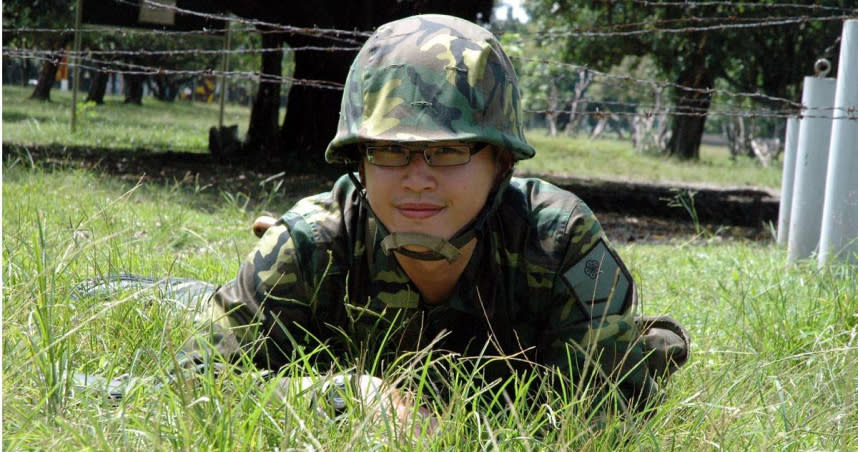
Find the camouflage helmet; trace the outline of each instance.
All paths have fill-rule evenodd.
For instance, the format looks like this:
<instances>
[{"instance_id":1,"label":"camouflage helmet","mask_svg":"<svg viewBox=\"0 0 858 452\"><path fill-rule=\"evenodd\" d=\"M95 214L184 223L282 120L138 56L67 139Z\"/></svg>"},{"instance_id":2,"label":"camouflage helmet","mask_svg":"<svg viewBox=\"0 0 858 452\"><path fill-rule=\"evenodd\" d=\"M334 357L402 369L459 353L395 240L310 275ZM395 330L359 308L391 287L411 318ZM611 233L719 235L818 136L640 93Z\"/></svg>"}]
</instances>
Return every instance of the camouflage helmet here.
<instances>
[{"instance_id":1,"label":"camouflage helmet","mask_svg":"<svg viewBox=\"0 0 858 452\"><path fill-rule=\"evenodd\" d=\"M517 79L511 62L492 33L466 20L446 15L417 15L382 25L365 43L352 64L345 84L337 133L326 149L325 159L331 163L350 163L359 159L355 144L367 141L421 142L445 140L488 143L510 152L516 161L534 156L534 150L525 140L522 129L520 99Z\"/></svg>"}]
</instances>

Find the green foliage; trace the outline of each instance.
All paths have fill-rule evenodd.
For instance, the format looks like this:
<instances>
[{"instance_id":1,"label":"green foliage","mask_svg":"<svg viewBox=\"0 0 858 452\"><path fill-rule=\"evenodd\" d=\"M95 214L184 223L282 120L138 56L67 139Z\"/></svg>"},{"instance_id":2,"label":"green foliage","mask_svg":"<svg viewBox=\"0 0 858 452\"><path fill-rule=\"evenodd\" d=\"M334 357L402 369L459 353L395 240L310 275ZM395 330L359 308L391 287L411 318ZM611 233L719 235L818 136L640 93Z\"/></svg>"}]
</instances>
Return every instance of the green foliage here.
<instances>
[{"instance_id":1,"label":"green foliage","mask_svg":"<svg viewBox=\"0 0 858 452\"><path fill-rule=\"evenodd\" d=\"M710 2L645 2L632 1L588 2L534 0L526 3L532 21L527 39L541 41L543 54L553 52L552 60L588 66L600 71L636 77L632 68L624 67L623 59L631 56L646 57L655 64L656 71L642 78L661 82L668 81L694 89L671 89L674 108L702 108L721 122L716 127L731 119L718 118L711 110L729 111L738 109L748 112L747 116L766 116L770 109L782 116L794 111L803 76L811 73L811 64L833 46L841 31L842 17L854 12L854 2L845 0L801 1L785 4L770 0L752 3ZM653 104L653 94L647 85L614 80L603 80L607 85L622 84L621 91L632 95L626 100L612 94L609 89L601 93L590 92L594 98L604 101L620 100L630 106ZM670 152L685 157L695 158L696 150L682 138L682 131L703 129L694 117L673 116L673 139L668 144ZM779 134L782 119L754 120L753 128L760 134ZM703 92L716 87L730 92L763 94L764 96L711 94Z\"/></svg>"},{"instance_id":2,"label":"green foliage","mask_svg":"<svg viewBox=\"0 0 858 452\"><path fill-rule=\"evenodd\" d=\"M7 0L2 3L2 19L3 27L13 30L21 28L37 28L41 29L52 28L61 30L69 28L74 22L74 14L75 2L67 0L41 0L37 1L15 0ZM3 47L36 48L54 50L58 44L71 42L72 37L71 33L33 32L21 32L3 32Z\"/></svg>"}]
</instances>

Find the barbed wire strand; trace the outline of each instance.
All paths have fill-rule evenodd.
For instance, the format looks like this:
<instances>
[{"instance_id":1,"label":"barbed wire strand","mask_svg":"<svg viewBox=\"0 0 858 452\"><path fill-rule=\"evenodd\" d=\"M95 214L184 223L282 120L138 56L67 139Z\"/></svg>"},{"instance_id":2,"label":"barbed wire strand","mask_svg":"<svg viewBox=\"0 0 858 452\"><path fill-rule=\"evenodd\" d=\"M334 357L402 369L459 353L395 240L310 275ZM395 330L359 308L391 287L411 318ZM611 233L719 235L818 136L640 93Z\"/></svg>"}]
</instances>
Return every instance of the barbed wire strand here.
<instances>
[{"instance_id":1,"label":"barbed wire strand","mask_svg":"<svg viewBox=\"0 0 858 452\"><path fill-rule=\"evenodd\" d=\"M89 57L90 62L111 67L108 71L121 74L155 75L210 76L216 75L276 83L342 90L342 83L317 80L306 80L254 72L231 71L166 69L124 62L93 59L93 55L133 56L138 55L163 55L172 56L188 54L201 54L222 55L229 54L302 51L355 51L360 47L316 46L304 46L292 49L286 48L217 50L201 49L177 50L96 50L82 51L78 54L66 51L66 55ZM654 89L670 87L682 91L708 95L721 95L732 98L747 98L787 104L792 110L785 112L768 112L767 115L790 116L795 114L794 110L808 110L797 101L757 93L739 93L713 88L696 88L665 81L639 79L626 75L601 72L585 66L551 60L519 57L523 60L558 66L576 71L586 71L604 78L647 85ZM281 32L302 34L318 37L328 34L366 37L370 33L333 29L299 27L200 12L184 9L150 0L144 0L144 4L154 7L168 9L180 14L187 14L220 21L235 22L250 26L258 31L259 27L275 29ZM809 16L755 19L749 18L732 19L750 21L737 24L721 24L705 27L686 27L679 29L653 29L607 32L568 31L554 34L554 36L573 35L626 36L639 33L694 31L795 23L810 21L841 20L847 16L814 17ZM56 62L56 52L27 49L14 50L3 47L3 55ZM747 6L744 2L699 2L695 5ZM25 30L36 31L68 32L68 29L4 29L4 32ZM79 64L79 68L103 72L104 67L95 67ZM841 11L847 10L842 8L813 8L808 9L818 10ZM807 7L811 5L768 4L776 7L799 6ZM119 3L138 5L127 0L114 0ZM705 114L705 112L684 111L683 114ZM657 6L667 6L669 2L659 2ZM674 2L675 6L690 4ZM197 33L212 33L209 29ZM702 20L699 18L689 18L689 20ZM653 4L645 1L638 3ZM674 114L679 110L673 108ZM128 68L122 71L119 67Z\"/></svg>"},{"instance_id":2,"label":"barbed wire strand","mask_svg":"<svg viewBox=\"0 0 858 452\"><path fill-rule=\"evenodd\" d=\"M313 46L302 46L296 47L252 48L228 49L186 49L164 50L83 50L76 52L67 49L62 53L69 57L87 57L91 55L122 56L171 56L194 55L217 55L256 54L281 52L285 54L306 51L314 51L330 53L335 52L357 52L361 47ZM25 55L42 56L55 54L57 51L49 50L27 49L14 49L9 52L16 52L18 56Z\"/></svg>"},{"instance_id":3,"label":"barbed wire strand","mask_svg":"<svg viewBox=\"0 0 858 452\"><path fill-rule=\"evenodd\" d=\"M656 110L641 113L635 112L609 112L611 113L593 111L585 112L575 112L575 115L579 116L600 118L612 116L623 117L634 117L641 116L648 117L662 113L672 117L718 117L760 119L772 118L777 119L786 119L791 117L806 118L814 118L836 120L858 120L858 116L854 114L848 114L839 116L827 115L804 114L788 113L762 113L737 110L711 110L707 112L682 111L669 108L664 108ZM547 114L552 113L552 110L524 109L524 113L537 114ZM565 111L553 112L555 113L569 113Z\"/></svg>"},{"instance_id":4,"label":"barbed wire strand","mask_svg":"<svg viewBox=\"0 0 858 452\"><path fill-rule=\"evenodd\" d=\"M589 110L556 109L546 108L542 109L530 108L522 109L528 113L543 114L549 115L554 114L558 115L562 114L600 117L615 116L651 116L666 113L679 116L728 116L758 118L784 118L796 116L802 117L819 118L849 119L854 120L858 119L858 107L809 107L802 110L806 113L789 110L756 109L752 110L734 109L726 109L714 107L702 107L646 104L642 103L593 100L585 100L581 99L579 106L594 106L597 110ZM622 107L624 110L600 109L605 106ZM841 116L833 116L840 113L844 114Z\"/></svg>"},{"instance_id":5,"label":"barbed wire strand","mask_svg":"<svg viewBox=\"0 0 858 452\"><path fill-rule=\"evenodd\" d=\"M77 67L81 69L112 74L162 76L173 75L191 77L217 77L221 76L232 78L244 79L256 82L278 83L283 85L304 86L342 91L343 83L329 81L305 79L255 72L243 71L225 71L213 69L195 70L167 69L125 62L90 59L90 63L99 63L109 67L94 66L83 63L68 63L69 68ZM53 59L45 57L32 57L38 61L54 61ZM122 70L112 68L113 65L129 68Z\"/></svg>"},{"instance_id":6,"label":"barbed wire strand","mask_svg":"<svg viewBox=\"0 0 858 452\"><path fill-rule=\"evenodd\" d=\"M249 80L257 82L278 83L286 85L297 85L327 89L342 90L343 84L339 82L301 79L249 71L225 71L208 68L195 70L166 68L159 66L150 66L122 61L87 58L87 62L97 65L67 63L70 68L78 67L84 70L107 72L114 74L201 77L221 76ZM733 92L721 89L693 88L671 82L643 79L638 79L628 75L607 73L595 70L586 66L541 59L518 58L527 61L535 61L541 64L558 65L574 71L586 71L609 80L616 80L644 85L654 90L669 88L674 88L682 91L710 95L718 95L734 99L764 99L770 102L783 104L787 106L783 113L773 113L778 117L794 115L799 111L810 109L800 103L792 100L756 93ZM8 49L3 49L3 55L8 57L31 58L40 61L49 61L56 64L60 63L56 53L45 51L36 52ZM632 103L619 103L615 105L636 105Z\"/></svg>"},{"instance_id":7,"label":"barbed wire strand","mask_svg":"<svg viewBox=\"0 0 858 452\"><path fill-rule=\"evenodd\" d=\"M528 62L533 62L565 68L578 72L585 71L602 77L644 85L648 85L653 88L664 88L668 87L677 89L685 92L702 94L706 95L719 94L729 97L733 97L757 99L763 99L772 102L786 103L796 108L802 107L801 103L792 100L774 96L770 96L759 92L753 93L735 92L714 88L699 88L686 86L673 82L648 79L639 79L629 75L621 74L613 74L600 71L593 69L588 66L549 60L545 59L513 56L510 58Z\"/></svg>"},{"instance_id":8,"label":"barbed wire strand","mask_svg":"<svg viewBox=\"0 0 858 452\"><path fill-rule=\"evenodd\" d=\"M858 13L851 15L841 15L820 17L806 16L779 18L773 18L769 20L757 20L752 22L720 24L705 26L691 26L679 28L669 28L649 27L641 29L624 31L588 31L584 29L579 29L564 31L542 30L530 33L518 33L525 36L537 36L545 38L592 38L625 37L659 33L669 33L673 34L736 29L756 28L817 22L842 21L858 17Z\"/></svg>"},{"instance_id":9,"label":"barbed wire strand","mask_svg":"<svg viewBox=\"0 0 858 452\"><path fill-rule=\"evenodd\" d=\"M734 2L726 0L706 1L698 1L692 2L684 1L680 2L672 1L631 0L632 2L640 4L644 6L661 7L679 7L691 9L694 8L702 8L714 6L723 6L762 9L783 9L787 8L794 9L805 9L817 11L825 11L854 12L857 8L843 8L835 6L827 6L815 4L778 3L746 2Z\"/></svg>"},{"instance_id":10,"label":"barbed wire strand","mask_svg":"<svg viewBox=\"0 0 858 452\"><path fill-rule=\"evenodd\" d=\"M681 5L687 7L702 7L706 5L729 5L747 7L753 6L759 9L791 7L819 11L837 11L845 14L831 16L744 17L731 16L703 17L695 16L647 21L634 23L612 24L579 28L564 31L542 30L534 32L518 32L518 34L525 34L557 36L604 37L620 37L645 33L664 32L676 33L685 32L693 32L735 28L751 28L759 26L792 24L813 21L822 21L843 20L858 17L858 8L825 7L816 5L778 4L759 4L743 2L676 2L670 3L639 1L644 4L655 6ZM224 15L218 15L185 9L151 0L144 0L145 4L182 14L198 16L206 19L245 24L247 28L230 30L239 32L252 31L263 33L293 33L306 34L316 37L329 34L338 35L350 35L366 39L372 31L342 30L344 29L298 27L294 26ZM187 31L152 29L147 30L116 27L106 27L88 28L84 27L81 32L98 32L113 31L130 34L201 34L208 35L226 32L230 27ZM75 28L22 28L4 28L3 33L22 33L29 32L74 34ZM735 24L718 24L706 27L658 28L656 25L687 22L701 23L721 20L741 23ZM112 0L117 3L139 6L136 0ZM618 31L614 30L641 26L640 30Z\"/></svg>"},{"instance_id":11,"label":"barbed wire strand","mask_svg":"<svg viewBox=\"0 0 858 452\"><path fill-rule=\"evenodd\" d=\"M802 108L802 113L791 110L776 110L756 109L752 110L708 108L699 107L646 104L615 101L597 101L589 99L582 99L582 104L612 105L618 107L626 107L635 111L608 110L602 111L575 111L575 115L601 118L606 116L629 117L641 116L648 117L653 115L664 114L671 116L703 117L703 116L759 119L768 118L786 118L796 116L804 118L826 118L834 120L858 120L858 107L828 107ZM223 76L259 82L277 83L293 86L300 86L341 91L343 87L341 83L319 80L311 80L241 71L197 70L166 70L127 63L118 62L130 69L120 71L107 69L106 72L133 75L171 75L216 77ZM553 114L572 113L571 110L534 109L528 108L523 111L532 114ZM96 71L104 68L81 64L80 68ZM814 112L830 112L833 114L815 114ZM845 113L838 116L836 112Z\"/></svg>"},{"instance_id":12,"label":"barbed wire strand","mask_svg":"<svg viewBox=\"0 0 858 452\"><path fill-rule=\"evenodd\" d=\"M286 33L299 34L314 37L323 37L329 39L343 40L358 44L363 43L358 41L346 40L340 36L350 36L356 38L365 38L369 37L371 33L357 30L350 31L330 28L306 27L299 27L270 22L267 22L256 19L249 19L218 14L214 14L180 8L175 5L162 3L152 0L143 0L142 4L147 5L151 7L169 10L182 14L194 16L206 19L226 22L233 21L246 25L250 25L256 27L262 27L280 31ZM119 3L137 5L137 1L121 0L113 0Z\"/></svg>"}]
</instances>

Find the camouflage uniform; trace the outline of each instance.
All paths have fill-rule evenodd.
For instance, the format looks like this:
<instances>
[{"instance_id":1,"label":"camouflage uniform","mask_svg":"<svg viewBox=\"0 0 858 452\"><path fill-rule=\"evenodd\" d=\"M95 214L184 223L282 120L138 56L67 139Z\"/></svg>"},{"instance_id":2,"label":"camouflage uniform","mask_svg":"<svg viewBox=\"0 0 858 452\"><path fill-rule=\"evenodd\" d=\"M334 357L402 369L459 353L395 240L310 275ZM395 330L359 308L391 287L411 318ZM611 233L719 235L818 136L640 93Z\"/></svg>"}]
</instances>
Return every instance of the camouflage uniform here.
<instances>
[{"instance_id":1,"label":"camouflage uniform","mask_svg":"<svg viewBox=\"0 0 858 452\"><path fill-rule=\"evenodd\" d=\"M654 376L684 361L688 338L675 322L663 321L658 365L654 370L643 335L659 329L640 326L634 316L635 284L588 207L574 195L540 180L510 178L509 173L474 220L449 242L456 247L476 236L477 246L450 298L440 305L427 305L392 253L386 255L380 243L389 233L374 215L354 178L341 177L330 192L301 200L267 231L243 264L236 279L220 288L210 300L210 314L218 329L217 345L221 353L232 355L244 348L259 367L275 369L323 345L327 357L380 353L398 354L417 349L440 337L433 347L465 356L492 355L517 357L484 370L489 380L536 365L549 367L578 382L586 369L618 384L623 395L644 401L657 390ZM345 88L338 132L325 153L329 162L354 163L361 159L356 145L363 142L429 142L443 140L489 143L520 160L535 154L522 135L517 83L512 66L492 34L468 22L446 16L416 16L382 26L363 47L352 66Z\"/></svg>"},{"instance_id":2,"label":"camouflage uniform","mask_svg":"<svg viewBox=\"0 0 858 452\"><path fill-rule=\"evenodd\" d=\"M434 347L468 356L478 354L489 341L489 355L510 355L523 352L515 362L517 368L532 365L526 361L556 368L573 378L587 366L587 356L599 358L605 371L620 382L624 394L649 396L654 390L653 372L648 370L638 327L634 320L635 289L631 276L610 245L594 216L580 198L537 179L513 179L496 212L488 218L473 256L449 301L438 306L424 305L418 291L392 255L381 252L379 232L351 180L343 176L331 192L301 200L267 231L240 269L237 279L219 289L211 300L213 314L223 327L238 332L239 342L251 350L258 366L275 369L293 360L298 348L307 353L323 342L333 356L345 356L369 347L373 354L390 328L395 335L387 338L389 352L396 354L423 346L443 332L447 334ZM487 378L503 376L508 366L490 369ZM222 352L232 353L236 350L222 347Z\"/></svg>"}]
</instances>

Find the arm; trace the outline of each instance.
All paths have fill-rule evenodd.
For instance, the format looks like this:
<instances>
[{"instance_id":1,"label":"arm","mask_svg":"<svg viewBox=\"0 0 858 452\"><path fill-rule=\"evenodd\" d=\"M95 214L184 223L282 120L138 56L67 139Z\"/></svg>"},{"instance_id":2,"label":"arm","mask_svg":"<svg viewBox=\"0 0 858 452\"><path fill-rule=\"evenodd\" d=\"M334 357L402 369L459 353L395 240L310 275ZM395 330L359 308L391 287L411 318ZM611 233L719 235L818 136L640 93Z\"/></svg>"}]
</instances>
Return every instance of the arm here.
<instances>
[{"instance_id":1,"label":"arm","mask_svg":"<svg viewBox=\"0 0 858 452\"><path fill-rule=\"evenodd\" d=\"M567 242L565 253L555 285L555 298L548 310L548 352L547 361L563 374L571 377L576 384L600 388L599 400L616 388L622 408L641 409L658 395L657 377L668 374L666 362L672 362L670 370L682 364L687 353L687 334L680 336L662 328L668 324L650 321L641 323L635 316L637 300L635 284L631 275L606 238L598 222L586 206L580 204L574 209L566 231ZM670 355L661 352L668 343L673 349ZM657 339L664 339L660 345Z\"/></svg>"},{"instance_id":2,"label":"arm","mask_svg":"<svg viewBox=\"0 0 858 452\"><path fill-rule=\"evenodd\" d=\"M196 319L201 328L200 334L188 341L185 348L189 358L195 361L208 361L213 355L234 361L246 352L259 368L276 369L286 363L296 344L295 337L311 322L311 311L307 294L309 290L306 286L298 251L287 227L281 222L270 227L241 266L237 277L217 290L198 314Z\"/></svg>"}]
</instances>

